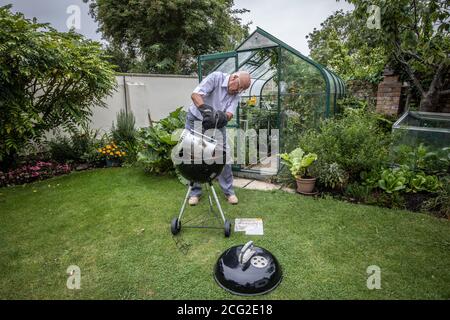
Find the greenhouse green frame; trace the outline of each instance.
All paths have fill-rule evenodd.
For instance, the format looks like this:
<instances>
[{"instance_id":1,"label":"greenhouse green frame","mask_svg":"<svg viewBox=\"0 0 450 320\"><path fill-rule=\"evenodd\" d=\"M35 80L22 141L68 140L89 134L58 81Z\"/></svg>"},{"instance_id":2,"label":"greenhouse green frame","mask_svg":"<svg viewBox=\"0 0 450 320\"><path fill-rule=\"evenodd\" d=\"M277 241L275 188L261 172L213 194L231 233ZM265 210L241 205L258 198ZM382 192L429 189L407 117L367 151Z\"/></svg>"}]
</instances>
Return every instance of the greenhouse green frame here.
<instances>
[{"instance_id":1,"label":"greenhouse green frame","mask_svg":"<svg viewBox=\"0 0 450 320\"><path fill-rule=\"evenodd\" d=\"M249 125L261 128L260 124L255 125L253 118L261 118L263 105L266 112L267 129L279 129L280 150L287 153L292 149L295 141L292 131L298 135L302 130L296 130L296 123L305 123L317 125L319 119L331 117L340 111L337 100L346 94L346 89L344 81L332 71L302 54L297 50L262 29L258 27L235 50L198 56L198 71L199 81L212 72L219 71L230 74L239 70L249 71L252 81L250 87L241 94L241 99L235 117L228 127L237 128ZM244 108L251 99L256 99L260 111L260 115L254 108L249 116L249 108ZM253 171L236 165L234 169L240 171ZM304 115L308 114L311 118L306 120Z\"/></svg>"}]
</instances>

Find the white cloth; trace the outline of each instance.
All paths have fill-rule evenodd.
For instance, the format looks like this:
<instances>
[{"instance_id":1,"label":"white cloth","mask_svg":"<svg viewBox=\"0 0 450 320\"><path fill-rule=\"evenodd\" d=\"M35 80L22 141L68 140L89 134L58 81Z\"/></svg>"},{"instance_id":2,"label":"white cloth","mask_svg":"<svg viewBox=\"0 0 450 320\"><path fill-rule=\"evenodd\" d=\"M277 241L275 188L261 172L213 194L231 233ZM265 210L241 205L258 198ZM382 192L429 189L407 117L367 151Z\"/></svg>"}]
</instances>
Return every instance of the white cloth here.
<instances>
[{"instance_id":1,"label":"white cloth","mask_svg":"<svg viewBox=\"0 0 450 320\"><path fill-rule=\"evenodd\" d=\"M236 111L240 96L239 94L231 95L228 92L228 83L230 75L222 72L213 72L203 79L201 83L195 88L193 92L202 95L205 104L209 105L215 109L225 112L228 112L234 115ZM203 118L197 107L192 102L188 110L198 119L202 120Z\"/></svg>"}]
</instances>

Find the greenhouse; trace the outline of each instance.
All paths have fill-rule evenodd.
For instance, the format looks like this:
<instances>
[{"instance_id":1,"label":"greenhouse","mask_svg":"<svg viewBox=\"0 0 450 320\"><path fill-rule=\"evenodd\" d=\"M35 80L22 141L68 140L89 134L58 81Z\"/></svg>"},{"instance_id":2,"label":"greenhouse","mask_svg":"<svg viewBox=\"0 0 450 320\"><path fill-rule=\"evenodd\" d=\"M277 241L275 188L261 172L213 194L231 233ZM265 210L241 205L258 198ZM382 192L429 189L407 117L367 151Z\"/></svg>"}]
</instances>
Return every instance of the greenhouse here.
<instances>
[{"instance_id":1,"label":"greenhouse","mask_svg":"<svg viewBox=\"0 0 450 320\"><path fill-rule=\"evenodd\" d=\"M233 51L199 56L198 61L198 72L200 81L211 72L219 71L227 73L232 73L239 70L249 72L252 79L250 87L242 93L237 113L227 127L234 128L239 128L249 132L253 131L259 133L261 129L266 129L270 139L278 139L280 152L288 152L296 148L299 135L306 129L317 124L320 119L330 117L339 112L337 100L345 94L345 84L336 74L305 56L295 49L258 27L250 36ZM259 175L272 175L277 174L280 168L280 163L276 153L271 151L270 146L266 157L261 156L260 150L254 155L247 151L244 164L234 165L233 170ZM237 136L235 148L243 147L248 149L248 141ZM253 156L257 157L257 163L251 160ZM268 161L265 157L276 161ZM273 165L264 165L269 162Z\"/></svg>"}]
</instances>

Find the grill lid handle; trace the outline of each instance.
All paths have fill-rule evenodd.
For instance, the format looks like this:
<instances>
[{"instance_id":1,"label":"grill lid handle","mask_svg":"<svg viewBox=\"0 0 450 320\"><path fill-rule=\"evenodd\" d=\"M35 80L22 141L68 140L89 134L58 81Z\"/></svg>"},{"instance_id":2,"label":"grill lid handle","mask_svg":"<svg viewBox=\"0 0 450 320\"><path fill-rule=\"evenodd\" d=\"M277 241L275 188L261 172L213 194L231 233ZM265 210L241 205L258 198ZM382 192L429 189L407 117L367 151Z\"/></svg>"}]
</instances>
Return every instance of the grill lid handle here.
<instances>
[{"instance_id":1,"label":"grill lid handle","mask_svg":"<svg viewBox=\"0 0 450 320\"><path fill-rule=\"evenodd\" d=\"M248 241L242 248L239 255L239 262L240 264L244 264L248 262L250 259L256 252L257 251L253 250L253 241Z\"/></svg>"}]
</instances>

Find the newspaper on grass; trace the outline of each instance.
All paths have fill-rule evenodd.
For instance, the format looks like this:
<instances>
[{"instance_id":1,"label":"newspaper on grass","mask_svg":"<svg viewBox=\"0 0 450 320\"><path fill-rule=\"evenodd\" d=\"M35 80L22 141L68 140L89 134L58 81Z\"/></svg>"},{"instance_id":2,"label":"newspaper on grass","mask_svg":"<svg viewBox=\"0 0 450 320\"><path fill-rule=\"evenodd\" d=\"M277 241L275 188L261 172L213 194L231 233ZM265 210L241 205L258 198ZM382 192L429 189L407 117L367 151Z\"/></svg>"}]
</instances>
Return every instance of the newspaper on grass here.
<instances>
[{"instance_id":1,"label":"newspaper on grass","mask_svg":"<svg viewBox=\"0 0 450 320\"><path fill-rule=\"evenodd\" d=\"M263 229L263 222L261 218L244 218L238 219L239 218L235 219L234 231L237 232L245 232L246 235L262 235L264 234Z\"/></svg>"}]
</instances>

